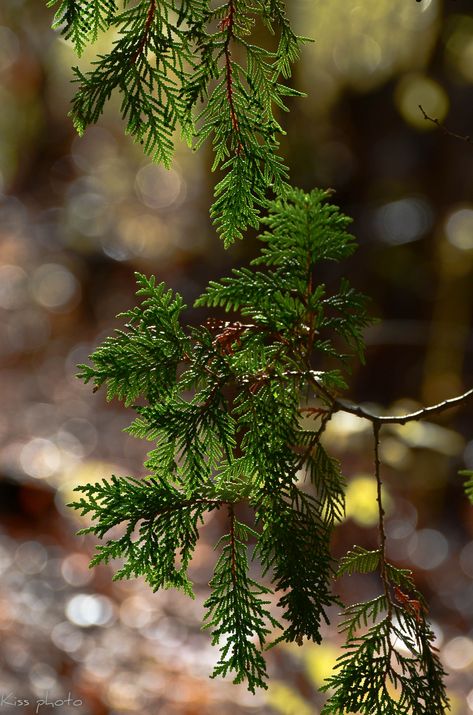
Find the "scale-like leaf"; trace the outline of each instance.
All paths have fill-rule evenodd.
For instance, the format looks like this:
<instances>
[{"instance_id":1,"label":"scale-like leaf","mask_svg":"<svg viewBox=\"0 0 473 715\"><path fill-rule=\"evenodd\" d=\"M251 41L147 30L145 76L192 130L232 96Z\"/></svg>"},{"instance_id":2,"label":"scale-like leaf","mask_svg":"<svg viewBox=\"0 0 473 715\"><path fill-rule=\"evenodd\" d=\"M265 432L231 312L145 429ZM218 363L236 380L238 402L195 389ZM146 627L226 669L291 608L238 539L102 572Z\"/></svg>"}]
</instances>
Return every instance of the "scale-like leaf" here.
<instances>
[{"instance_id":1,"label":"scale-like leaf","mask_svg":"<svg viewBox=\"0 0 473 715\"><path fill-rule=\"evenodd\" d=\"M363 573L367 573L375 571L379 566L381 554L380 549L369 551L360 546L356 546L344 556L340 560L337 572L337 576L340 576L344 574Z\"/></svg>"}]
</instances>

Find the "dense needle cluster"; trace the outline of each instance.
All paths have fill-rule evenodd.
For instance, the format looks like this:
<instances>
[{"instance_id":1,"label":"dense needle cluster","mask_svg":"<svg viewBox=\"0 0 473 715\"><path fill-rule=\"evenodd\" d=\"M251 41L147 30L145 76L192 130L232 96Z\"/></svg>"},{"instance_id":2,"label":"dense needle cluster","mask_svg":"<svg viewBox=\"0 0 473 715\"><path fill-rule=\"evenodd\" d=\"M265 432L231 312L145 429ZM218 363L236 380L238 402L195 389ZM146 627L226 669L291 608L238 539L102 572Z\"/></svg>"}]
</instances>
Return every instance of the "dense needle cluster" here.
<instances>
[{"instance_id":1,"label":"dense needle cluster","mask_svg":"<svg viewBox=\"0 0 473 715\"><path fill-rule=\"evenodd\" d=\"M336 293L315 280L324 261L341 261L354 251L354 239L347 230L350 220L328 201L329 192L315 190L308 194L287 185L287 170L277 152L282 129L274 115L296 91L284 85L303 40L292 32L283 0L99 0L47 0L56 10L54 24L80 53L103 33L110 38L109 51L96 57L89 72L75 68L77 87L71 114L79 133L98 120L112 93L119 93L126 129L154 160L170 167L177 130L197 149L209 138L215 153L213 169L221 171L211 215L227 246L249 226L266 225L259 258L225 278L211 283L195 305L213 312L203 325L182 325L183 299L152 278L137 274L139 305L123 314L126 324L91 354L91 365L81 365L81 379L107 389L107 399L117 398L137 413L127 432L154 444L146 462L147 478L113 477L78 488L82 494L73 505L92 521L83 531L102 539L91 564L122 559L116 578L144 577L153 589L175 587L192 596L192 583L188 572L206 515L220 509L225 516L228 532L220 539L203 622L221 653L213 675L233 674L234 682L246 681L250 690L267 685L263 648L280 640L301 644L304 638L321 642L321 623L327 622L329 608L338 601L330 586L334 575L379 572L381 593L371 600L346 607L340 627L347 640L335 670L323 689L329 694L322 715L442 715L448 708L441 666L427 619L427 608L409 573L386 561L378 436L383 422L404 424L470 399L473 391L409 415L382 417L340 399L348 359L353 353L363 358L363 328L369 323L364 298L343 279ZM344 480L338 463L320 441L330 416L341 408L372 422L379 517L379 549L369 551L355 546L336 566L330 554L330 534L344 513ZM467 494L473 502L473 472L465 472ZM258 582L249 573L251 559L262 566Z\"/></svg>"}]
</instances>

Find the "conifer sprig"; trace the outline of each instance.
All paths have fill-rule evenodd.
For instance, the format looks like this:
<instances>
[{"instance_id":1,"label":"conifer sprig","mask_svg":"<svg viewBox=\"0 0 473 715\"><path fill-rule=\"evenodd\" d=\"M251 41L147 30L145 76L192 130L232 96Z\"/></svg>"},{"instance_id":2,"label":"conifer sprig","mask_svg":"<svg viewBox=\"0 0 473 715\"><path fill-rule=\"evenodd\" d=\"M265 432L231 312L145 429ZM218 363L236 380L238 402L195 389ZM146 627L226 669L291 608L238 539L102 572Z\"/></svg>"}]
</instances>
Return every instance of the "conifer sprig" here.
<instances>
[{"instance_id":1,"label":"conifer sprig","mask_svg":"<svg viewBox=\"0 0 473 715\"><path fill-rule=\"evenodd\" d=\"M155 443L145 463L150 475L142 480L115 477L79 488L83 495L72 505L96 522L82 530L108 540L98 547L92 564L123 558L116 579L143 575L154 590L176 586L192 596L192 586L187 572L206 513L224 507L229 512L229 532L221 541L205 621L222 653L213 675L233 674L236 683L246 679L250 691L265 686L266 670L261 650L277 624L268 607L272 588L285 621L280 639L301 643L304 637L320 642L320 628L336 598L329 588L334 566L329 549L331 531L344 512L344 481L338 463L319 442L331 415L339 409L371 421L374 433L380 548L369 552L357 546L340 562L338 574L379 572L384 592L369 601L346 608L341 628L347 639L337 670L323 689L330 691L323 715L442 715L448 707L441 666L426 619L426 606L409 573L386 561L378 434L383 423L415 421L472 399L473 391L403 416L376 416L364 407L343 402L336 394L346 387L342 373L352 352L363 358L363 330L369 321L364 298L344 281L334 295L314 279L322 260L341 260L354 250L354 240L347 231L349 220L327 201L327 192L306 194L287 186L288 171L278 154L279 138L284 132L275 113L286 110L286 99L300 94L285 84L304 38L295 35L288 20L285 0L224 0L218 7L208 0L46 0L56 11L53 24L80 54L104 33L109 33L111 49L96 57L89 72L74 68L78 87L71 114L79 133L98 120L112 94L119 93L126 130L154 161L171 166L177 130L196 149L211 140L215 156L213 168L221 173L210 215L227 246L249 227L259 226L261 208L268 209L261 256L251 266L211 285L196 306L223 309L233 314L228 321L213 319L194 329L181 326L182 299L151 279L137 275L142 304L123 315L128 322L91 355L93 366L81 366L81 378L136 409L137 417L127 431ZM251 538L271 588L249 578L247 549ZM252 509L256 531L235 517L241 501ZM275 36L273 42L255 43L262 26ZM302 428L300 417L306 411L314 418L314 429ZM473 502L473 472L467 471L466 493ZM278 199L267 203L272 190ZM325 358L331 367L319 369ZM301 473L309 478L302 488Z\"/></svg>"},{"instance_id":2,"label":"conifer sprig","mask_svg":"<svg viewBox=\"0 0 473 715\"><path fill-rule=\"evenodd\" d=\"M181 94L181 88L186 76L186 66L194 60L188 36L189 32L176 24L174 20L175 3L171 1L143 0L114 15L110 23L118 36L108 54L101 55L94 61L92 70L83 73L78 67L74 68L78 88L72 104L71 116L78 132L82 134L89 125L98 121L107 102L115 90L121 95L121 112L126 124L126 132L142 144L144 151L155 161L169 168L172 163L175 142L174 133L179 128L189 143L192 139L192 120Z\"/></svg>"},{"instance_id":3,"label":"conifer sprig","mask_svg":"<svg viewBox=\"0 0 473 715\"><path fill-rule=\"evenodd\" d=\"M83 531L109 540L99 546L92 563L124 559L116 578L144 577L155 590L172 586L193 594L188 568L197 544L200 525L210 511L227 509L230 528L219 544L221 551L211 581L204 622L221 654L213 675L232 675L236 683L245 680L250 690L265 686L266 670L262 652L269 640L302 643L304 638L321 642L321 628L338 600L330 588L336 567L329 550L333 527L343 518L345 482L338 462L319 440L334 411L345 404L338 398L349 353L362 357L363 330L369 321L364 298L343 281L336 293L315 281L324 261L339 261L354 251L354 239L348 231L349 220L328 202L329 193L317 190L307 194L295 188L270 204L260 254L248 268L235 269L229 277L211 282L195 306L226 310L229 320L210 317L200 326L182 326L183 299L152 278L137 275L140 304L121 316L128 322L91 355L92 364L80 366L82 379L107 388L107 399L116 397L134 408L137 416L127 431L154 444L145 463L150 476L142 480L117 477L81 487L82 497L72 505L95 522ZM371 600L347 607L340 627L347 640L337 669L324 688L330 694L323 715L415 715L444 715L448 704L443 681L444 672L433 645L433 634L426 621L426 606L409 573L387 562L378 436L384 418L362 413L373 425L380 543L374 551L355 546L339 563L338 575L379 571L383 592ZM254 541L253 555L261 565L263 584L249 576L248 541ZM272 593L281 614L281 627L271 612ZM300 418L306 413L315 422L310 429ZM245 504L245 524L237 514Z\"/></svg>"},{"instance_id":4,"label":"conifer sprig","mask_svg":"<svg viewBox=\"0 0 473 715\"><path fill-rule=\"evenodd\" d=\"M46 0L49 7L57 6L52 25L53 29L60 30L66 40L71 40L78 55L81 56L88 42L95 42L100 34L109 28L117 11L117 4L115 0Z\"/></svg>"},{"instance_id":5,"label":"conifer sprig","mask_svg":"<svg viewBox=\"0 0 473 715\"><path fill-rule=\"evenodd\" d=\"M285 98L301 94L279 82L280 75L290 76L290 63L297 59L302 39L293 34L281 3L247 2L240 0L228 0L225 6L221 6L214 12L214 19L218 20L218 30L206 37L204 55L208 60L207 71L202 64L190 79L187 90L191 99L198 94L208 96L208 101L197 117L198 134L196 148L212 136L215 157L213 169L221 168L225 173L215 190L215 202L211 210L211 215L226 244L242 237L242 232L249 226L257 227L259 223L259 209L265 205L267 190L271 187L276 194L282 193L286 185L287 169L277 154L279 134L284 133L274 114L274 106L285 112ZM269 29L276 25L280 34L279 45L274 52L252 43L251 37L258 15ZM216 86L209 92L207 88L210 80L220 66Z\"/></svg>"},{"instance_id":6,"label":"conifer sprig","mask_svg":"<svg viewBox=\"0 0 473 715\"><path fill-rule=\"evenodd\" d=\"M280 81L290 76L292 63L298 58L302 39L292 31L283 0L229 0L215 7L207 0L139 0L131 5L123 0L48 0L49 6L57 5L53 26L72 42L79 55L104 32L113 31L110 50L96 57L89 72L74 67L77 90L70 115L78 132L83 133L88 125L97 122L113 92L120 94L122 115L126 123L126 130L154 161L171 166L175 143L175 133L179 130L188 143L198 148L208 139L212 140L215 156L213 167L223 173L215 189L215 201L211 211L216 227L227 245L241 236L248 226L258 227L260 209L265 206L269 189L279 194L285 190L288 171L278 154L279 136L284 132L274 112L286 110L286 99L301 94ZM266 28L272 50L257 44L255 29L259 24ZM196 105L200 99L204 106L197 110Z\"/></svg>"},{"instance_id":7,"label":"conifer sprig","mask_svg":"<svg viewBox=\"0 0 473 715\"><path fill-rule=\"evenodd\" d=\"M345 609L339 630L347 636L334 673L321 690L330 692L330 696L322 711L322 715L348 715L355 712L365 715L444 715L449 707L444 681L445 674L434 645L435 637L426 620L426 607L424 599L415 586L411 572L397 567L387 561L385 551L386 542L379 448L379 423L373 423L375 473L379 521L379 548L370 552L358 546L340 560L338 575L379 571L384 593L369 601L352 605Z\"/></svg>"},{"instance_id":8,"label":"conifer sprig","mask_svg":"<svg viewBox=\"0 0 473 715\"><path fill-rule=\"evenodd\" d=\"M421 594L415 589L410 573L386 563L387 578L389 586L388 596L383 594L367 602L352 605L344 611L341 631L346 634L347 640L334 672L322 689L329 692L330 696L322 711L322 715L347 715L354 712L366 715L445 715L449 707L444 684L445 674L434 645L435 636L427 623L424 603ZM363 552L359 547L345 561L343 571L371 571L379 556L379 552Z\"/></svg>"},{"instance_id":9,"label":"conifer sprig","mask_svg":"<svg viewBox=\"0 0 473 715\"><path fill-rule=\"evenodd\" d=\"M314 280L324 261L339 261L354 252L354 239L348 231L349 220L328 202L328 193L316 190L308 194L295 189L270 204L260 254L248 268L235 269L231 276L212 282L195 306L225 309L229 320L210 318L200 326L186 329L181 323L183 300L154 279L137 275L140 305L123 314L127 324L93 353L90 366L81 366L81 378L107 388L107 399L118 398L134 408L138 415L127 431L154 444L145 464L150 476L142 480L117 477L81 487L82 497L72 505L95 522L82 531L108 540L98 547L92 565L118 558L124 561L114 578L144 576L153 589L177 587L193 595L188 571L203 519L212 510L225 508L229 515L229 533L221 539L204 623L221 649L214 675L232 675L235 683L245 680L251 691L266 684L266 669L262 651L269 640L302 643L304 638L320 643L322 624L328 622L330 608L339 601L330 588L335 565L330 552L331 533L344 514L344 481L339 464L319 441L333 412L343 406L336 394L344 385L342 373L350 352L362 358L363 328L369 323L364 298L344 282L336 293ZM426 606L409 573L386 561L379 438L383 417L367 416L373 423L380 543L375 551L355 547L339 563L338 575L379 571L384 592L367 602L345 608L341 628L347 639L337 669L324 688L329 694L323 715L379 715L442 715L448 706L443 680L444 673L433 644L433 634L426 621ZM262 570L263 584L249 577L248 548L250 538ZM253 524L242 522L236 515L242 503L253 511ZM271 612L272 593L281 614L281 626ZM314 419L313 429L300 422L304 412ZM325 357L335 365L316 371ZM340 351L340 340L351 349L347 354ZM307 397L319 400L315 405L307 405Z\"/></svg>"},{"instance_id":10,"label":"conifer sprig","mask_svg":"<svg viewBox=\"0 0 473 715\"><path fill-rule=\"evenodd\" d=\"M89 515L98 523L80 530L82 534L93 533L101 539L111 530L124 524L124 533L118 538L111 538L103 545L97 546L97 552L91 562L91 566L122 557L125 564L115 573L114 580L142 576L154 590L171 587L183 589L188 595L193 596L192 587L187 575L187 568L192 557L198 537L198 529L204 514L220 506L221 502L211 496L188 498L173 487L170 482L159 476L140 481L133 478L118 478L113 476L100 483L84 485L77 489L85 495L71 505L85 515ZM181 565L176 566L177 557Z\"/></svg>"},{"instance_id":11,"label":"conifer sprig","mask_svg":"<svg viewBox=\"0 0 473 715\"><path fill-rule=\"evenodd\" d=\"M224 640L215 674L232 673L237 683L246 678L250 690L265 685L265 665L260 651L277 625L269 610L268 597L273 590L285 624L277 640L301 642L306 638L321 642L320 625L328 620L328 609L338 601L329 588L334 567L329 548L331 531L344 512L344 482L338 462L325 451L319 440L330 413L321 410L314 430L301 428L301 410L312 388L313 366L329 353L344 367L346 358L339 353L338 340L345 337L357 353L368 314L352 311L352 304L361 305L362 297L350 290L331 294L325 286L315 285L314 274L325 260L336 260L354 250L353 237L347 232L348 220L334 207L327 205L327 192L290 190L286 198L271 204L261 255L250 268L237 270L229 277L213 283L195 305L224 308L234 314L226 321L210 318L203 325L187 329L181 325L182 299L151 278L137 275L140 305L123 314L127 324L93 352L91 365L81 365L81 379L107 388L107 399L117 398L134 407L137 416L127 431L154 444L145 464L150 476L143 480L116 478L79 488L83 495L73 505L95 522L84 530L101 538L121 526L123 533L99 546L93 564L119 557L125 560L116 578L144 575L154 589L173 585L192 593L187 569L197 542L199 526L206 513L223 507L229 510L230 526L211 583L206 620L214 642ZM255 539L255 552L268 583L261 585L248 576L247 539ZM338 367L314 373L328 391L342 383ZM235 516L241 502L252 509L255 530ZM310 477L304 487L299 480L304 471ZM326 323L336 313L338 322Z\"/></svg>"},{"instance_id":12,"label":"conifer sprig","mask_svg":"<svg viewBox=\"0 0 473 715\"><path fill-rule=\"evenodd\" d=\"M217 644L223 639L220 658L213 672L213 677L233 672L235 676L233 682L238 683L246 680L250 691L254 693L256 687L266 688L266 666L261 650L271 629L281 627L266 607L269 602L260 597L271 593L270 589L254 581L248 574L247 542L250 536L257 538L258 534L235 518L233 507L229 507L230 533L223 537L217 545L222 551L216 565L214 575L210 582L211 594L204 604L207 610L203 626L212 630L212 644Z\"/></svg>"},{"instance_id":13,"label":"conifer sprig","mask_svg":"<svg viewBox=\"0 0 473 715\"><path fill-rule=\"evenodd\" d=\"M117 317L126 318L125 331L117 331L115 337L106 339L94 354L94 367L82 365L79 377L86 383L93 381L95 391L103 384L107 383L107 399L118 398L127 406L133 405L141 394L152 401L164 394L169 394L176 382L176 367L182 360L188 344L188 340L180 324L180 317L185 305L180 295L176 295L163 284L156 285L154 276L149 279L137 273L138 295L144 297L141 306L121 314Z\"/></svg>"}]
</instances>

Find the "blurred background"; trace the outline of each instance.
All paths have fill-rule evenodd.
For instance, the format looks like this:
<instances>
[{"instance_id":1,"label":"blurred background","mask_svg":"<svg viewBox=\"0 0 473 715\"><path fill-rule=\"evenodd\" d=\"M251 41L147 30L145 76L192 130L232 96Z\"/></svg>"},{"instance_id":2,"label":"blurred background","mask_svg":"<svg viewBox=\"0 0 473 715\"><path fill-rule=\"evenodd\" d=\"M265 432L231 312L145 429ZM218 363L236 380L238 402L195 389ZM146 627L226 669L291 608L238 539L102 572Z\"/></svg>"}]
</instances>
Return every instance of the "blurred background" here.
<instances>
[{"instance_id":1,"label":"blurred background","mask_svg":"<svg viewBox=\"0 0 473 715\"><path fill-rule=\"evenodd\" d=\"M78 63L70 46L50 30L52 11L36 0L3 0L0 9L0 355L1 367L0 474L0 693L5 711L34 713L41 698L59 703L38 709L85 715L122 715L143 711L162 715L319 714L323 699L316 689L331 670L340 642L332 627L323 646L279 647L269 653L270 690L253 696L242 687L207 678L217 655L200 625L214 545L220 530L217 516L206 526L192 573L198 595L194 602L169 591L155 596L142 582L112 583L113 568L87 569L94 542L73 534L82 525L66 506L75 485L115 474L143 475L142 461L149 446L120 433L133 414L75 379L76 367L119 323L114 316L134 303L134 271L153 273L183 294L190 307L207 282L250 260L257 250L251 238L224 252L207 217L213 189L209 148L196 155L179 145L172 171L153 166L123 133L116 99L111 101L102 120L78 139L67 116L72 93L70 66ZM309 96L292 104L282 145L295 185L333 187L342 210L352 216L360 249L352 259L323 277L330 281L345 273L356 287L372 297L372 313L383 320L367 331L367 365L353 369L350 397L382 409L411 409L456 395L473 385L473 143L452 137L424 118L419 108L459 135L473 135L473 16L471 0L290 0L288 8L299 33L313 37L295 71L294 84ZM388 508L389 557L411 569L428 600L455 715L473 713L473 510L464 497L458 468L473 467L473 406L447 412L432 423L383 428L382 456ZM376 536L369 428L358 418L341 413L333 419L325 439L343 463L348 480L347 518L334 537L334 553L339 556L353 544L374 545ZM347 578L337 586L346 602L358 600L378 589L376 577Z\"/></svg>"}]
</instances>

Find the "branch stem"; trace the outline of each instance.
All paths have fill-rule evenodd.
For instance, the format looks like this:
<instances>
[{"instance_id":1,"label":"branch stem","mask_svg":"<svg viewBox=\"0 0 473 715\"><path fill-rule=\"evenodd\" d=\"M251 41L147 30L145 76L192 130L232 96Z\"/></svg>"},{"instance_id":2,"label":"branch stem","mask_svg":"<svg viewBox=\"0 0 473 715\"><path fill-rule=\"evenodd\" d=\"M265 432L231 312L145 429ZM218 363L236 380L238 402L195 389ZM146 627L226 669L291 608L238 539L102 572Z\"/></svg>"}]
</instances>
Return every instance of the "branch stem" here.
<instances>
[{"instance_id":1,"label":"branch stem","mask_svg":"<svg viewBox=\"0 0 473 715\"><path fill-rule=\"evenodd\" d=\"M465 403L473 398L473 388L460 395L431 406L425 407L413 412L400 415L376 415L364 407L348 401L334 397L320 382L316 376L311 375L311 382L320 394L329 401L334 412L339 411L343 411L368 420L374 424L380 425L385 424L405 424L411 421L417 421L442 412Z\"/></svg>"},{"instance_id":2,"label":"branch stem","mask_svg":"<svg viewBox=\"0 0 473 715\"><path fill-rule=\"evenodd\" d=\"M137 59L142 53L148 41L151 27L154 17L156 9L156 0L150 0L147 16L144 28L139 45L132 57L132 63L135 64Z\"/></svg>"},{"instance_id":3,"label":"branch stem","mask_svg":"<svg viewBox=\"0 0 473 715\"><path fill-rule=\"evenodd\" d=\"M240 132L239 125L234 98L233 79L233 69L230 46L234 36L234 28L236 8L235 0L229 0L228 5L228 12L221 25L226 31L226 38L224 44L225 68L225 74L227 93L227 98L230 111L230 115L232 128L237 138L236 154L241 154L243 147L239 136Z\"/></svg>"},{"instance_id":4,"label":"branch stem","mask_svg":"<svg viewBox=\"0 0 473 715\"><path fill-rule=\"evenodd\" d=\"M377 487L378 521L380 557L380 575L383 583L386 599L388 617L391 619L392 615L392 605L389 588L389 582L386 571L386 536L384 520L385 516L385 512L382 500L382 494L381 465L379 451L380 440L379 435L381 427L380 423L373 423L374 451L374 457L375 475Z\"/></svg>"}]
</instances>

